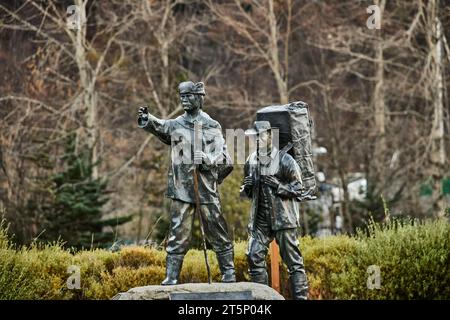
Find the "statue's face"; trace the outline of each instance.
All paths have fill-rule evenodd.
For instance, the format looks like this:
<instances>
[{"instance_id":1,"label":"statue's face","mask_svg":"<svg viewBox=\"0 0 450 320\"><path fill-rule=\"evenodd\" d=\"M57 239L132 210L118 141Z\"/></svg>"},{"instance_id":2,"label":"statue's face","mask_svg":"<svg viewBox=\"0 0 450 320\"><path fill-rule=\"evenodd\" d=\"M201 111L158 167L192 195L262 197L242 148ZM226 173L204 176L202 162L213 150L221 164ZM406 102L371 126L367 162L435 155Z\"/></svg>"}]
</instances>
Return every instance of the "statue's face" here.
<instances>
[{"instance_id":1,"label":"statue's face","mask_svg":"<svg viewBox=\"0 0 450 320\"><path fill-rule=\"evenodd\" d=\"M265 131L258 134L257 140L258 138L259 140L259 146L262 151L267 151L271 150L272 146L271 135L270 131Z\"/></svg>"},{"instance_id":2,"label":"statue's face","mask_svg":"<svg viewBox=\"0 0 450 320\"><path fill-rule=\"evenodd\" d=\"M197 110L202 107L201 106L201 98L199 95L188 93L184 93L180 94L180 99L183 109L187 112L192 112Z\"/></svg>"}]
</instances>

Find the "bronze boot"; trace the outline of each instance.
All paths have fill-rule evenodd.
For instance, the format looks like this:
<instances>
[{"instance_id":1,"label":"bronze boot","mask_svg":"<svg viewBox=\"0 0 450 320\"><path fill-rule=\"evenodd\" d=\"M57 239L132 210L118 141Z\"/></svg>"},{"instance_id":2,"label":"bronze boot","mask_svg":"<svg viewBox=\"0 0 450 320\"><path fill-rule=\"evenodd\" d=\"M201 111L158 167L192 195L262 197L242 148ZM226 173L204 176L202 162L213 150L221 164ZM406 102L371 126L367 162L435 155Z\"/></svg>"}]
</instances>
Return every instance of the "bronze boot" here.
<instances>
[{"instance_id":1,"label":"bronze boot","mask_svg":"<svg viewBox=\"0 0 450 320\"><path fill-rule=\"evenodd\" d=\"M297 300L307 300L308 289L308 285L307 278L305 273L297 272L292 273L289 277L292 299Z\"/></svg>"},{"instance_id":2,"label":"bronze boot","mask_svg":"<svg viewBox=\"0 0 450 320\"><path fill-rule=\"evenodd\" d=\"M222 275L221 282L227 283L236 282L235 270L234 265L234 253L232 248L231 250L221 253L216 253L220 270Z\"/></svg>"},{"instance_id":3,"label":"bronze boot","mask_svg":"<svg viewBox=\"0 0 450 320\"><path fill-rule=\"evenodd\" d=\"M168 254L166 258L166 278L162 281L161 285L176 285L178 282L179 276L183 262L184 256L183 254Z\"/></svg>"},{"instance_id":4,"label":"bronze boot","mask_svg":"<svg viewBox=\"0 0 450 320\"><path fill-rule=\"evenodd\" d=\"M265 268L258 268L256 269L250 269L249 272L251 280L251 282L253 282L268 285L268 274Z\"/></svg>"}]
</instances>

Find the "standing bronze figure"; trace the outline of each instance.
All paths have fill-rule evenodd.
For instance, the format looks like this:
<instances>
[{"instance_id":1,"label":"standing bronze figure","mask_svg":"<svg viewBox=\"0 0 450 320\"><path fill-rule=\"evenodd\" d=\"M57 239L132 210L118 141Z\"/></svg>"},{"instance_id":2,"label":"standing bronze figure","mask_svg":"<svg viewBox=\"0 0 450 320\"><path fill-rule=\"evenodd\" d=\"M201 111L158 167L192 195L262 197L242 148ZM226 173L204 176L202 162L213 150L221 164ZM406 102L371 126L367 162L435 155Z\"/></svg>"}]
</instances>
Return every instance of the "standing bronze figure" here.
<instances>
[{"instance_id":1,"label":"standing bronze figure","mask_svg":"<svg viewBox=\"0 0 450 320\"><path fill-rule=\"evenodd\" d=\"M241 194L252 199L252 203L249 226L249 239L247 251L247 256L251 281L268 285L268 276L266 268L266 258L270 244L274 238L279 246L282 259L288 266L289 278L291 286L291 292L294 299L306 299L308 287L306 274L299 246L297 230L299 226L299 200L302 196L302 177L300 168L296 161L288 152L290 144L280 150L272 143L271 124L267 121L256 121L253 128L247 130L245 134L256 136L257 142L256 150L247 160L244 169L244 177Z\"/></svg>"},{"instance_id":2,"label":"standing bronze figure","mask_svg":"<svg viewBox=\"0 0 450 320\"><path fill-rule=\"evenodd\" d=\"M222 282L235 282L234 257L233 244L230 238L226 222L222 214L218 190L218 186L233 169L222 133L220 124L202 110L205 93L203 82L195 83L189 81L179 84L180 100L185 113L177 118L165 120L159 119L148 112L146 107L139 108L138 126L155 135L164 143L171 146L171 156L168 175L168 186L166 196L172 199L170 227L167 245L166 276L162 285L173 285L178 283L183 261L192 237L192 230L195 210L199 209L201 216L201 221L206 239L216 253L222 277ZM196 138L197 131L200 130L200 137Z\"/></svg>"}]
</instances>

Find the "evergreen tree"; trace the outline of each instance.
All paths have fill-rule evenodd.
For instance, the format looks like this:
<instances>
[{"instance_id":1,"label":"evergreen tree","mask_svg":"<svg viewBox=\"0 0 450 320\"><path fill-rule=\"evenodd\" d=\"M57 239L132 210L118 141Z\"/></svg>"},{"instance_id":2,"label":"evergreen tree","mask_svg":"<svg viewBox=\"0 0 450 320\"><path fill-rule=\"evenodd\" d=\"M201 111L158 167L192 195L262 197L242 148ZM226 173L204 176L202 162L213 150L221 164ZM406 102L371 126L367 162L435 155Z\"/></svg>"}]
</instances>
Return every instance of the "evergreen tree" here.
<instances>
[{"instance_id":1,"label":"evergreen tree","mask_svg":"<svg viewBox=\"0 0 450 320\"><path fill-rule=\"evenodd\" d=\"M51 205L46 207L43 213L44 223L44 230L41 239L50 240L62 239L68 247L82 248L101 247L114 244L115 239L115 227L131 220L131 216L107 219L102 219L102 208L109 200L107 186L107 179L101 178L96 179L92 178L92 171L96 163L90 163L89 149L76 153L75 137L71 135L67 140L65 156L63 158L65 169L59 173L49 176L52 183L52 193Z\"/></svg>"}]
</instances>

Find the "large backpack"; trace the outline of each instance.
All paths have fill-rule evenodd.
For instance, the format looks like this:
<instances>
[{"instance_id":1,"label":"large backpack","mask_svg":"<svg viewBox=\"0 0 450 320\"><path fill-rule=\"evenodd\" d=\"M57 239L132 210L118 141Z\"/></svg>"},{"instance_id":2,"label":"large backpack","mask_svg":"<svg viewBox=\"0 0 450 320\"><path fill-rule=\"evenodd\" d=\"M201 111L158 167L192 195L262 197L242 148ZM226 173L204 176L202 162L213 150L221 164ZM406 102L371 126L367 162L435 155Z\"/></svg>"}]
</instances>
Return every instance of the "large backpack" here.
<instances>
[{"instance_id":1,"label":"large backpack","mask_svg":"<svg viewBox=\"0 0 450 320\"><path fill-rule=\"evenodd\" d=\"M286 147L292 146L288 151L294 158L299 165L302 175L302 179L303 185L307 194L314 194L316 185L313 161L312 158L311 137L312 121L309 116L308 106L305 102L297 101L283 105L276 105L263 108L257 111L257 121L269 121L271 126L279 129L279 146L280 150Z\"/></svg>"}]
</instances>

